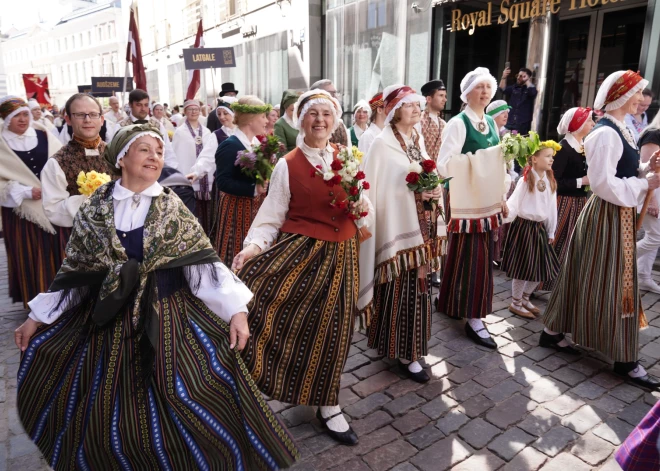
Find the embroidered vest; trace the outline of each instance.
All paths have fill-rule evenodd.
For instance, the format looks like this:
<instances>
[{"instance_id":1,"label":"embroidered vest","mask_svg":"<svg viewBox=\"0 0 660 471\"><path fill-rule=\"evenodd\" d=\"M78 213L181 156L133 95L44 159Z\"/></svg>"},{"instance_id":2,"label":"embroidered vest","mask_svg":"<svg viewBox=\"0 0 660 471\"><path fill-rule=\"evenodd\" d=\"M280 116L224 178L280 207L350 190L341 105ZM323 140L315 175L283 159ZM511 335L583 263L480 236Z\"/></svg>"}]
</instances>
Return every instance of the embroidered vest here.
<instances>
[{"instance_id":1,"label":"embroidered vest","mask_svg":"<svg viewBox=\"0 0 660 471\"><path fill-rule=\"evenodd\" d=\"M38 141L37 146L29 151L21 151L13 150L14 152L33 173L39 178L41 172L48 158L48 138L45 131L36 130Z\"/></svg>"},{"instance_id":2,"label":"embroidered vest","mask_svg":"<svg viewBox=\"0 0 660 471\"><path fill-rule=\"evenodd\" d=\"M299 148L284 156L288 166L291 197L286 220L281 228L281 232L300 234L316 239L332 242L346 241L356 235L357 229L356 225L348 217L343 210L333 208L329 205L335 197L339 202L347 197L341 186L328 187L320 176L310 177L310 171L313 167ZM334 155L338 155L338 151L335 147Z\"/></svg>"},{"instance_id":3,"label":"embroidered vest","mask_svg":"<svg viewBox=\"0 0 660 471\"><path fill-rule=\"evenodd\" d=\"M475 129L465 112L461 112L459 115L465 124L466 132L466 138L461 153L465 154L469 152L473 153L481 149L485 149L493 146L499 144L499 135L496 128L494 120L490 116L486 115L484 116L489 128L489 132L486 136Z\"/></svg>"},{"instance_id":4,"label":"embroidered vest","mask_svg":"<svg viewBox=\"0 0 660 471\"><path fill-rule=\"evenodd\" d=\"M627 141L616 124L615 124L606 118L602 118L594 128L594 132L598 127L608 127L614 130L619 136L623 145L623 152L621 157L618 162L615 176L618 178L626 178L637 177L638 173L640 157L639 155L639 151L631 146Z\"/></svg>"},{"instance_id":5,"label":"embroidered vest","mask_svg":"<svg viewBox=\"0 0 660 471\"><path fill-rule=\"evenodd\" d=\"M424 142L427 153L432 160L437 160L442 141L441 137L444 126L444 122L438 117L438 121L439 125L437 125L426 111L422 114L421 125L422 135L424 139Z\"/></svg>"}]
</instances>

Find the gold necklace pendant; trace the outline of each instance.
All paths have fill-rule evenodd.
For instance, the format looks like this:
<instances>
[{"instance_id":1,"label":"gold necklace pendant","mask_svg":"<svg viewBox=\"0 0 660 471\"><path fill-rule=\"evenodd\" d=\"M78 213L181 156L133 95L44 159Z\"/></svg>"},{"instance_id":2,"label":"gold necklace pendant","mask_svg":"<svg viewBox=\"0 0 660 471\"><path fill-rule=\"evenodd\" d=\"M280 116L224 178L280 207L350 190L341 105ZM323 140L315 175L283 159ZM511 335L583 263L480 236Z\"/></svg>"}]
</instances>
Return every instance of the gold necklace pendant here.
<instances>
[{"instance_id":1,"label":"gold necklace pendant","mask_svg":"<svg viewBox=\"0 0 660 471\"><path fill-rule=\"evenodd\" d=\"M541 192L544 192L546 188L546 184L544 180L539 180L536 185L538 190Z\"/></svg>"},{"instance_id":2,"label":"gold necklace pendant","mask_svg":"<svg viewBox=\"0 0 660 471\"><path fill-rule=\"evenodd\" d=\"M480 132L482 133L486 131L487 128L486 123L485 123L482 121L478 123L477 127L479 131Z\"/></svg>"}]
</instances>

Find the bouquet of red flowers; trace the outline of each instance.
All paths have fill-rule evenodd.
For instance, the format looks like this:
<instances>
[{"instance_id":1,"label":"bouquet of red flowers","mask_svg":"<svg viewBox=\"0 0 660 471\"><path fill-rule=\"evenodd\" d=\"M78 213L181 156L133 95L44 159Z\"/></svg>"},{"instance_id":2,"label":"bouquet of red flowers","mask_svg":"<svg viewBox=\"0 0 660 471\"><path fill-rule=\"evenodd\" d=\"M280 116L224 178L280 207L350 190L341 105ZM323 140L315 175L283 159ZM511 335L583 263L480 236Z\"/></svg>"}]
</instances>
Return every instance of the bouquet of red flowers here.
<instances>
[{"instance_id":1,"label":"bouquet of red flowers","mask_svg":"<svg viewBox=\"0 0 660 471\"><path fill-rule=\"evenodd\" d=\"M340 185L347 195L346 199L339 201L335 198L331 203L331 207L343 210L351 220L356 221L368 215L368 213L360 201L363 190L369 189L369 184L365 179L365 173L359 169L359 162L357 157L352 151L345 147L342 147L338 155L332 162L330 170L324 172L320 165L310 171L310 177L321 176L327 186L332 187L336 185Z\"/></svg>"},{"instance_id":2,"label":"bouquet of red flowers","mask_svg":"<svg viewBox=\"0 0 660 471\"><path fill-rule=\"evenodd\" d=\"M408 170L409 172L406 177L407 186L412 192L421 193L425 191L432 191L440 185L450 180L451 178L441 179L435 171L437 167L435 161L429 159L419 162L414 161L410 163ZM437 205L437 201L431 200L431 204Z\"/></svg>"},{"instance_id":3,"label":"bouquet of red flowers","mask_svg":"<svg viewBox=\"0 0 660 471\"><path fill-rule=\"evenodd\" d=\"M257 136L260 143L259 145L255 145L252 150L246 150L238 152L235 165L241 167L241 171L245 174L255 179L259 184L269 180L277 160L283 155L286 150L286 146L273 135Z\"/></svg>"}]
</instances>

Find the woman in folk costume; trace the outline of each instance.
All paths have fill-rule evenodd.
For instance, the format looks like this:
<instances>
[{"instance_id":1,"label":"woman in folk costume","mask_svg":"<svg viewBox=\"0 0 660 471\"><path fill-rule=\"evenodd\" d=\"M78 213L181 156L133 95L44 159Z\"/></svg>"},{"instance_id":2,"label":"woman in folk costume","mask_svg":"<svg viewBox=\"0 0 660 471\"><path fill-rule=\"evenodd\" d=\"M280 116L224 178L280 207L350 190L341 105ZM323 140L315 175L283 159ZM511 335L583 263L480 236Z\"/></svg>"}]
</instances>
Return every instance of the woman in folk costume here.
<instances>
[{"instance_id":1,"label":"woman in folk costume","mask_svg":"<svg viewBox=\"0 0 660 471\"><path fill-rule=\"evenodd\" d=\"M505 127L511 107L503 100L495 100L490 103L486 109L486 114L492 117L499 132L500 137L509 132ZM509 227L509 223L504 223L498 228L493 230L494 248L493 258L495 262L501 262L506 235ZM509 164L508 172L512 181L506 196L507 200L511 196L516 186L515 181L518 175L513 168L513 162Z\"/></svg>"},{"instance_id":2,"label":"woman in folk costume","mask_svg":"<svg viewBox=\"0 0 660 471\"><path fill-rule=\"evenodd\" d=\"M249 336L246 306L253 294L221 263L195 217L169 189L161 187L156 181L164 164L162 138L157 128L145 123L121 128L104 155L121 173L121 179L102 186L80 207L67 248L67 256L51 288L31 301L29 319L15 331L15 342L23 353L18 373L17 407L22 424L55 470L167 469L172 470L216 469L274 469L291 465L297 453L293 443L255 387L237 350L244 348Z\"/></svg>"},{"instance_id":3,"label":"woman in folk costume","mask_svg":"<svg viewBox=\"0 0 660 471\"><path fill-rule=\"evenodd\" d=\"M279 114L280 104L276 104L271 110L268 115L268 122L266 128L266 135L274 135L274 128L275 124L280 118Z\"/></svg>"},{"instance_id":4,"label":"woman in folk costume","mask_svg":"<svg viewBox=\"0 0 660 471\"><path fill-rule=\"evenodd\" d=\"M283 94L279 111L280 117L274 126L274 134L281 142L285 144L288 153L296 148L296 142L299 132L293 121L293 112L294 106L299 97L299 93L291 90L286 90Z\"/></svg>"},{"instance_id":5,"label":"woman in folk costume","mask_svg":"<svg viewBox=\"0 0 660 471\"><path fill-rule=\"evenodd\" d=\"M200 155L205 144L214 141L211 131L199 121L200 111L199 101L194 100L187 100L184 104L183 109L185 120L177 128L172 141L172 145L178 164L177 170L186 175L190 174ZM210 232L212 220L211 199L211 184L208 177L203 177L193 182L196 201L196 214L206 234Z\"/></svg>"},{"instance_id":6,"label":"woman in folk costume","mask_svg":"<svg viewBox=\"0 0 660 471\"><path fill-rule=\"evenodd\" d=\"M220 257L226 265L231 265L236 254L241 251L245 237L263 201L268 188L268 182L257 184L256 179L243 173L240 167L235 165L239 151L251 151L260 144L256 136L264 134L271 106L266 104L255 96L245 95L232 105L237 127L233 135L220 144L215 155L217 171L215 183L218 194L218 202L210 238Z\"/></svg>"},{"instance_id":7,"label":"woman in folk costume","mask_svg":"<svg viewBox=\"0 0 660 471\"><path fill-rule=\"evenodd\" d=\"M358 148L365 156L367 154L373 142L385 126L385 120L386 116L384 111L383 100L383 96L382 92L379 92L368 102L371 110L370 123L368 128L359 139Z\"/></svg>"},{"instance_id":8,"label":"woman in folk costume","mask_svg":"<svg viewBox=\"0 0 660 471\"><path fill-rule=\"evenodd\" d=\"M419 193L410 190L407 185L407 177L413 167L420 169L429 162L435 170L435 163L426 153L420 142L420 133L414 128L421 118L421 104L425 99L406 85L391 85L383 91L386 116L385 127L374 141L362 167L371 180L367 194L375 209L375 222L368 227L373 236L362 244L360 251L360 296L357 307L365 313L369 322L368 346L377 350L379 354L399 361L399 367L406 376L422 384L430 379L418 361L428 353L428 342L431 332L430 273L439 267L440 241L438 230L439 211L427 211L424 203L433 200L440 201L442 194L441 187Z\"/></svg>"},{"instance_id":9,"label":"woman in folk costume","mask_svg":"<svg viewBox=\"0 0 660 471\"><path fill-rule=\"evenodd\" d=\"M352 146L358 147L361 138L364 132L368 129L369 123L369 116L370 108L369 103L365 100L361 100L353 107L353 126L349 130L350 138Z\"/></svg>"},{"instance_id":10,"label":"woman in folk costume","mask_svg":"<svg viewBox=\"0 0 660 471\"><path fill-rule=\"evenodd\" d=\"M151 110L153 117L157 119L164 127L167 132L174 132L175 128L171 121L167 118L164 107L162 103L153 103L151 106Z\"/></svg>"},{"instance_id":11,"label":"woman in folk costume","mask_svg":"<svg viewBox=\"0 0 660 471\"><path fill-rule=\"evenodd\" d=\"M509 212L509 220L513 220L507 234L502 262L502 270L512 279L512 302L509 308L510 312L526 319L533 319L541 311L530 302L530 296L539 282L554 278L559 271L560 265L551 244L555 236L557 221L557 183L552 172L553 156L560 146L554 141L539 142L530 138L526 140L531 154L528 158L528 164L524 169L523 177L519 180L512 196L507 201ZM569 353L579 353L570 346L560 347L543 331L540 344L545 347L553 347Z\"/></svg>"},{"instance_id":12,"label":"woman in folk costume","mask_svg":"<svg viewBox=\"0 0 660 471\"><path fill-rule=\"evenodd\" d=\"M2 226L8 261L9 294L13 302L22 302L27 309L27 302L41 292L45 292L54 278L62 261L59 237L44 212L41 200L41 183L39 179L40 173L48 158L61 148L59 140L41 125L32 121L32 116L26 102L16 96L7 96L0 99L0 117L4 120L0 127L0 206L2 206Z\"/></svg>"},{"instance_id":13,"label":"woman in folk costume","mask_svg":"<svg viewBox=\"0 0 660 471\"><path fill-rule=\"evenodd\" d=\"M325 173L332 172L332 165L340 150L328 140L339 123L342 112L339 103L329 93L322 90L312 90L299 97L293 115L302 137L300 147L279 160L274 169L268 194L245 240L245 249L236 256L233 268L240 270L237 275L256 293L250 305L250 326L252 341L243 356L254 379L265 394L284 403L318 406L317 416L330 436L341 443L352 445L357 444L357 437L346 421L338 404L341 376L348 354L354 329L359 279L359 252L358 228L369 224L370 215L355 222L341 209L331 206L332 199L347 198L344 190L338 185L329 188L322 177L314 176L319 168ZM368 200L362 199L360 205L370 213Z\"/></svg>"},{"instance_id":14,"label":"woman in folk costume","mask_svg":"<svg viewBox=\"0 0 660 471\"><path fill-rule=\"evenodd\" d=\"M233 135L236 130L236 125L234 121L235 117L235 114L230 105L238 101L236 97L224 96L215 111L221 126L214 132L218 141L218 145L229 137Z\"/></svg>"},{"instance_id":15,"label":"woman in folk costume","mask_svg":"<svg viewBox=\"0 0 660 471\"><path fill-rule=\"evenodd\" d=\"M486 68L480 67L467 74L461 82L461 100L467 104L465 110L450 120L445 127L438 162L438 170L441 175L454 177L449 183L449 220L448 225L449 241L439 300L439 311L455 318L467 318L465 329L468 336L477 343L490 348L498 347L481 320L492 311L493 287L493 230L499 227L507 210L503 199L510 186L510 180L499 143L499 135L493 119L485 113L485 109L492 99L497 89L496 81Z\"/></svg>"},{"instance_id":16,"label":"woman in folk costume","mask_svg":"<svg viewBox=\"0 0 660 471\"><path fill-rule=\"evenodd\" d=\"M578 218L587 201L587 187L589 183L587 172L586 158L584 154L584 139L593 128L595 124L591 117L592 112L590 108L575 107L567 110L560 121L557 130L560 135L565 135L559 144L563 147L556 154L552 167L557 183L557 204L558 208L557 227L553 245L561 266L565 262L570 241ZM551 279L540 284L538 290L549 291L554 290L556 279Z\"/></svg>"},{"instance_id":17,"label":"woman in folk costume","mask_svg":"<svg viewBox=\"0 0 660 471\"><path fill-rule=\"evenodd\" d=\"M647 192L660 186L660 179L657 174L645 175L647 169L654 171L660 167L659 153L652 154L648 165L640 166L638 152L631 133L624 123L625 113L635 112L637 104L642 100L642 91L648 82L638 74L630 70L616 72L607 77L597 92L594 109L605 108L606 113L584 142L589 184L593 193L578 218L569 246L567 255L544 315L544 325L553 331L572 333L572 339L578 344L597 350L614 361L614 372L639 385L651 388L660 388L660 381L647 373L638 361L639 329L645 322L637 282L635 222L638 204L642 203Z\"/></svg>"}]
</instances>

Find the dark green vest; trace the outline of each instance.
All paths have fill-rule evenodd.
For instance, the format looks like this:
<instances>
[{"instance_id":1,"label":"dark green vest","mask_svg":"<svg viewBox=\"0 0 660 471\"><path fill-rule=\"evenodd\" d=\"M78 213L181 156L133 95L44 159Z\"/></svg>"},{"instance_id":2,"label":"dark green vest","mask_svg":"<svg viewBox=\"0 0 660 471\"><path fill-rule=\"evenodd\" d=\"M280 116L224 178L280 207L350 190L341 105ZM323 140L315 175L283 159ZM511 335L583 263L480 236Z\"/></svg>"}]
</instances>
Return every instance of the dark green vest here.
<instances>
[{"instance_id":1,"label":"dark green vest","mask_svg":"<svg viewBox=\"0 0 660 471\"><path fill-rule=\"evenodd\" d=\"M499 142L499 136L493 118L488 115L484 116L489 127L490 131L486 136L475 129L465 112L461 112L458 116L463 120L466 130L466 138L461 153L465 154L469 152L474 153L478 150L488 148L497 145Z\"/></svg>"}]
</instances>

